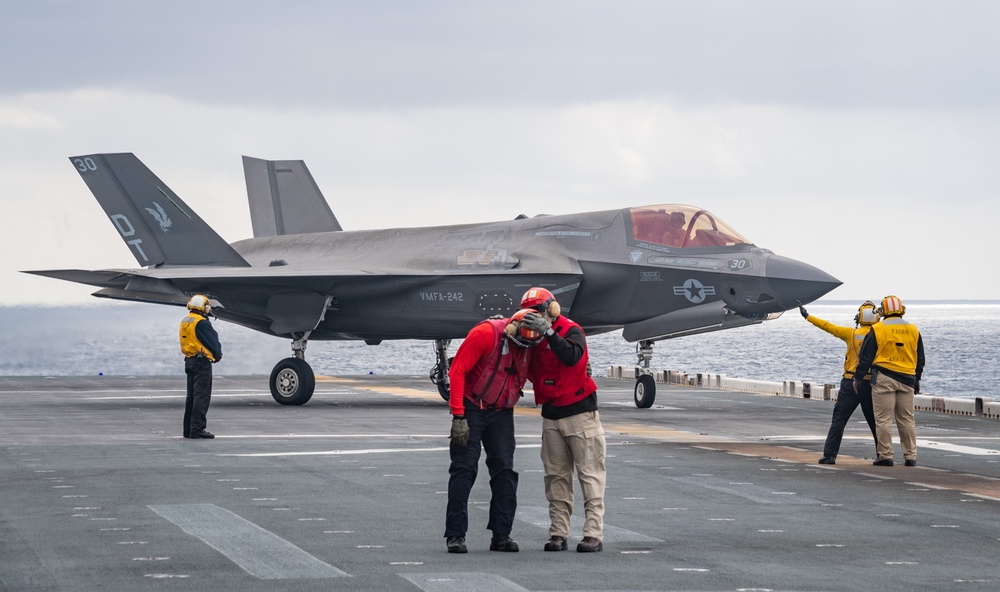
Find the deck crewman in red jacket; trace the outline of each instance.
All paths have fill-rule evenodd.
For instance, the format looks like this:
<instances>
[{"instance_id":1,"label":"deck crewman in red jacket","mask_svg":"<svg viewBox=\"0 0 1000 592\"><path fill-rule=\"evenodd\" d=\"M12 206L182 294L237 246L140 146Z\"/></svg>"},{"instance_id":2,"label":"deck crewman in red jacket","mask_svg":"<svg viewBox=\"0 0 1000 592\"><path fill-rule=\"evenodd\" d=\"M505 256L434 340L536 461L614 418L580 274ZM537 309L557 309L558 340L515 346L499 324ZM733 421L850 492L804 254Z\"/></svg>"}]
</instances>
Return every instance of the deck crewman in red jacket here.
<instances>
[{"instance_id":1,"label":"deck crewman in red jacket","mask_svg":"<svg viewBox=\"0 0 1000 592\"><path fill-rule=\"evenodd\" d=\"M467 553L465 535L468 528L468 498L477 475L481 449L486 451L486 464L490 474L491 498L487 528L492 531L490 551L518 552L519 546L510 536L517 504L518 475L513 466L515 443L513 408L523 394L522 390L527 378L528 362L527 350L541 340L541 334L523 328L523 317L531 311L521 310L508 319L491 319L480 322L470 331L458 350L450 368L450 410L453 416L451 432L449 480L445 535L448 553Z\"/></svg>"},{"instance_id":2,"label":"deck crewman in red jacket","mask_svg":"<svg viewBox=\"0 0 1000 592\"><path fill-rule=\"evenodd\" d=\"M585 515L582 540L577 545L577 552L599 552L603 550L602 540L606 473L606 449L605 432L600 420L597 402L596 385L588 373L588 351L584 331L579 325L561 314L561 309L552 292L537 286L528 290L522 298L521 307L533 309L533 313L524 316L524 326L544 335L544 341L531 351L528 377L533 386L536 405L542 405L542 439L541 458L543 463L545 490L550 516L549 539L544 546L545 551L566 551L574 499L573 474L575 468L583 495Z\"/></svg>"}]
</instances>

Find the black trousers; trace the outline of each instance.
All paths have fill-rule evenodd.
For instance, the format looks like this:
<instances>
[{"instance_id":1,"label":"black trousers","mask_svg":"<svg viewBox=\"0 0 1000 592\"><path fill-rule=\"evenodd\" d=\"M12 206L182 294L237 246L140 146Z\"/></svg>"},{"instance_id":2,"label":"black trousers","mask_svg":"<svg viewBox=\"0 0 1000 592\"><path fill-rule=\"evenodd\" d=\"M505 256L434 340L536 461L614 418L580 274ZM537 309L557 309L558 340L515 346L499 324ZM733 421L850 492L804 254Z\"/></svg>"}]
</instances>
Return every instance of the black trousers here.
<instances>
[{"instance_id":1,"label":"black trousers","mask_svg":"<svg viewBox=\"0 0 1000 592\"><path fill-rule=\"evenodd\" d=\"M511 533L517 502L516 494L519 475L513 470L515 443L513 409L483 410L466 401L465 416L469 426L469 440L467 446L460 446L452 442L450 448L451 464L449 470L449 479L445 537L464 536L468 529L468 499L477 475L481 450L486 450L486 464L491 478L490 483L492 493L487 528L495 535L507 535Z\"/></svg>"},{"instance_id":2,"label":"black trousers","mask_svg":"<svg viewBox=\"0 0 1000 592\"><path fill-rule=\"evenodd\" d=\"M185 359L185 371L187 378L187 391L183 424L183 435L187 437L205 430L207 425L206 417L210 404L212 384L212 362L205 356L193 356Z\"/></svg>"},{"instance_id":3,"label":"black trousers","mask_svg":"<svg viewBox=\"0 0 1000 592\"><path fill-rule=\"evenodd\" d=\"M875 423L870 382L866 380L862 381L860 392L855 392L852 379L843 378L841 383L837 401L833 411L832 422L824 446L824 457L836 458L839 452L844 431L851 416L860 404L863 413L872 433L873 439L875 439Z\"/></svg>"}]
</instances>

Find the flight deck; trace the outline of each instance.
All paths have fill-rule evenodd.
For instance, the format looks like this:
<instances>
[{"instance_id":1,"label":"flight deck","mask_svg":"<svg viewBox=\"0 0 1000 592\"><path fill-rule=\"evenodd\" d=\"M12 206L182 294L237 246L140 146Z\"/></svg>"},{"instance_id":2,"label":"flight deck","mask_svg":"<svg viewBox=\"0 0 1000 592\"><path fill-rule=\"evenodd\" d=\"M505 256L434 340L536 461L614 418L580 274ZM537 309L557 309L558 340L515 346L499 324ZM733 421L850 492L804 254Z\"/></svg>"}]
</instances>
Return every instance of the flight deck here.
<instances>
[{"instance_id":1,"label":"flight deck","mask_svg":"<svg viewBox=\"0 0 1000 592\"><path fill-rule=\"evenodd\" d=\"M632 381L598 378L599 400L608 443L604 553L576 554L582 523L579 493L568 552L543 553L548 521L539 455L541 418L528 395L515 410L519 504L512 536L520 545L520 553L490 553L486 525L490 488L484 464L470 498L469 554L447 554L443 537L448 469L449 410L426 376L318 377L314 396L306 406L278 406L268 390L267 377L216 377L208 423L215 440L185 440L181 435L185 380L179 377L0 378L0 590L153 591L397 590L435 592L617 590L959 590L997 590L1000 577L1000 420L917 411L918 467L904 467L897 442L895 467L873 467L874 444L860 411L850 421L836 466L817 465L834 406L829 401L742 393L674 385L661 386L651 409L635 408Z\"/></svg>"}]
</instances>

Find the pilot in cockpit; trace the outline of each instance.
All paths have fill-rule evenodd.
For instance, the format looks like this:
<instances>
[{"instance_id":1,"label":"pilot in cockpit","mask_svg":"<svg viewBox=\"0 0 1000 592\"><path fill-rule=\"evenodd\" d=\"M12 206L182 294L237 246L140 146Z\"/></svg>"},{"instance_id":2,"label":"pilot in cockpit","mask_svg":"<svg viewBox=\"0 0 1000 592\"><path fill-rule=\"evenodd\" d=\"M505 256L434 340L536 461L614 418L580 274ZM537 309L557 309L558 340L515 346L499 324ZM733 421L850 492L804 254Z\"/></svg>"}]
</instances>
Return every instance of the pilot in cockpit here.
<instances>
[{"instance_id":1,"label":"pilot in cockpit","mask_svg":"<svg viewBox=\"0 0 1000 592\"><path fill-rule=\"evenodd\" d=\"M685 229L686 218L684 213L679 211L675 211L670 213L667 227L661 238L661 243L668 246L679 247L683 246L684 239L686 234Z\"/></svg>"}]
</instances>

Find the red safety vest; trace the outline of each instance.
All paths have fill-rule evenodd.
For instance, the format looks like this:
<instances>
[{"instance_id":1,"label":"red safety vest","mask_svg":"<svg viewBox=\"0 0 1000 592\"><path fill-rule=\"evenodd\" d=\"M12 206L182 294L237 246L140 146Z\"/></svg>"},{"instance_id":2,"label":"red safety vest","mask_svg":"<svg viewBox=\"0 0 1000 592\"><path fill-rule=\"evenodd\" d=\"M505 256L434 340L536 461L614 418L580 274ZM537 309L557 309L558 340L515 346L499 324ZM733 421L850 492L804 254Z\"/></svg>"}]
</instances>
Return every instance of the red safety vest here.
<instances>
[{"instance_id":1,"label":"red safety vest","mask_svg":"<svg viewBox=\"0 0 1000 592\"><path fill-rule=\"evenodd\" d=\"M551 350L547 341L534 347L531 351L532 356L529 378L532 382L536 405L552 402L554 406L567 406L582 400L597 390L596 384L586 372L589 357L586 347L579 361L573 366L565 366ZM552 328L558 335L564 336L570 328L580 326L563 315L553 321Z\"/></svg>"},{"instance_id":2,"label":"red safety vest","mask_svg":"<svg viewBox=\"0 0 1000 592\"><path fill-rule=\"evenodd\" d=\"M482 321L492 326L495 340L493 349L479 360L466 377L464 398L481 408L513 408L520 397L521 390L527 379L527 351L509 342L504 332L508 319Z\"/></svg>"}]
</instances>

